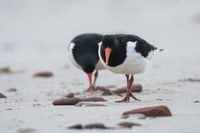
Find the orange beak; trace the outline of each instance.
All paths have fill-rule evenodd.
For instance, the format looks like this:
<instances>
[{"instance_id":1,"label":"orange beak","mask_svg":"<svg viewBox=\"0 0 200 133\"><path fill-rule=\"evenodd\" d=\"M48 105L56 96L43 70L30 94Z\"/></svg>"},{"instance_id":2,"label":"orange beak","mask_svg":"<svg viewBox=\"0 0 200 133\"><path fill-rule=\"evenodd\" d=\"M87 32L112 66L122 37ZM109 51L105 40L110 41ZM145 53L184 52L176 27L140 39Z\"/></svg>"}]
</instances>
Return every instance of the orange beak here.
<instances>
[{"instance_id":1,"label":"orange beak","mask_svg":"<svg viewBox=\"0 0 200 133\"><path fill-rule=\"evenodd\" d=\"M110 56L112 49L107 47L106 49L105 47L105 53L106 61L106 65L108 65Z\"/></svg>"}]
</instances>

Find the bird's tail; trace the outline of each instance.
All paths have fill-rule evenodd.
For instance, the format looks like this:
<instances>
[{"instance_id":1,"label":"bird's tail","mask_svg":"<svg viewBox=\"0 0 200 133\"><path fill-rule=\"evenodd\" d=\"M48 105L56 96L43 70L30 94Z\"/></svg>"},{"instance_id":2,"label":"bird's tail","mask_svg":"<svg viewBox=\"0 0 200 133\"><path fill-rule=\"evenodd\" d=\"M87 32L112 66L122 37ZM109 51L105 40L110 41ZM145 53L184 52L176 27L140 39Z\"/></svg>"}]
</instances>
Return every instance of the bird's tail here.
<instances>
[{"instance_id":1,"label":"bird's tail","mask_svg":"<svg viewBox=\"0 0 200 133\"><path fill-rule=\"evenodd\" d=\"M155 51L161 52L165 50L163 49L155 48Z\"/></svg>"}]
</instances>

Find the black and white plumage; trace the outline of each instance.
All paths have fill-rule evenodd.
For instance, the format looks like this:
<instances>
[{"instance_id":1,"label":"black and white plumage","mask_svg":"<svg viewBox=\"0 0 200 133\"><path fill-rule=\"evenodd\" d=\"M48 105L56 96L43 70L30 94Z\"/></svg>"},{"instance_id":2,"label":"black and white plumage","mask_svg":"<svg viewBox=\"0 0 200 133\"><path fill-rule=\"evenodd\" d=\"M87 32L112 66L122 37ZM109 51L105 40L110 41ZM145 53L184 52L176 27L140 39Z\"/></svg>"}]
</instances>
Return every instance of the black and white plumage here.
<instances>
[{"instance_id":1,"label":"black and white plumage","mask_svg":"<svg viewBox=\"0 0 200 133\"><path fill-rule=\"evenodd\" d=\"M68 49L69 53L69 58L74 65L75 66L80 69L81 69L86 73L87 73L90 86L89 87L87 91L93 91L96 80L98 76L98 70L105 69L99 59L98 52L98 43L102 41L103 36L101 34L91 33L84 33L86 34L81 34L73 38L69 45ZM92 84L92 73L96 70L95 74L94 75L94 80Z\"/></svg>"},{"instance_id":2,"label":"black and white plumage","mask_svg":"<svg viewBox=\"0 0 200 133\"><path fill-rule=\"evenodd\" d=\"M127 79L127 92L125 97L122 101L129 101L131 97L135 99L135 100L139 100L131 94L131 87L134 79L134 75L140 73L144 72L149 60L153 54L153 53L157 48L147 42L139 37L134 35L124 34L116 34L114 35L105 35L101 43L99 43L99 48L98 53L101 61L104 66L109 70L115 73L125 74Z\"/></svg>"}]
</instances>

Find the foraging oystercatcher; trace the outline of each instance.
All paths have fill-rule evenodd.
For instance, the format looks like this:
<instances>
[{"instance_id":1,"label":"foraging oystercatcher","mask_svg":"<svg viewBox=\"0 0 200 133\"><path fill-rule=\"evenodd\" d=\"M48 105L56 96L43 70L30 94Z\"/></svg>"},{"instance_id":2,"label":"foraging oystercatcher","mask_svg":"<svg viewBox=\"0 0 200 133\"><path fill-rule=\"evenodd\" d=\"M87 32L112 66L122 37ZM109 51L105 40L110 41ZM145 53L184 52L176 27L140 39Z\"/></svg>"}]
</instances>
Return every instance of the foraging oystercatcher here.
<instances>
[{"instance_id":1,"label":"foraging oystercatcher","mask_svg":"<svg viewBox=\"0 0 200 133\"><path fill-rule=\"evenodd\" d=\"M86 74L87 72L89 83L89 88L86 90L91 92L94 90L94 86L97 78L98 76L98 70L104 69L103 65L102 64L100 60L99 62L98 51L98 43L102 41L103 35L94 33L84 33L86 34L81 34L73 38L70 43L68 49L69 53L69 57L71 61L77 68L82 69ZM95 69L96 69L96 71L94 75L94 80L92 84L92 75Z\"/></svg>"},{"instance_id":2,"label":"foraging oystercatcher","mask_svg":"<svg viewBox=\"0 0 200 133\"><path fill-rule=\"evenodd\" d=\"M147 64L153 53L157 48L154 46L150 44L143 39L139 37L134 35L124 34L116 34L114 35L105 35L103 38L102 42L99 43L99 48L98 53L101 61L104 66L109 70L115 73L125 74L127 81L127 91L126 96L120 101L116 101L119 102L124 102L122 101L128 102L131 96L134 100L138 100L131 92L131 87L133 83L134 79L134 75L140 73L144 72Z\"/></svg>"}]
</instances>

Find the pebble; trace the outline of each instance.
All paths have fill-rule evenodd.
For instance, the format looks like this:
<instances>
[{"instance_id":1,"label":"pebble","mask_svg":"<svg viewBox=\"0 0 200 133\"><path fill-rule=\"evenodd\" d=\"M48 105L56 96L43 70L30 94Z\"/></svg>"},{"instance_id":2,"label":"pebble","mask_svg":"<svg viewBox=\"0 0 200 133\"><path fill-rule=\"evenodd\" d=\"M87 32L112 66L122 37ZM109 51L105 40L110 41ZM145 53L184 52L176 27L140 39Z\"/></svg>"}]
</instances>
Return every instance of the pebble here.
<instances>
[{"instance_id":1,"label":"pebble","mask_svg":"<svg viewBox=\"0 0 200 133\"><path fill-rule=\"evenodd\" d=\"M74 97L76 95L74 93L70 93L66 95L65 96L65 97L70 98Z\"/></svg>"},{"instance_id":2,"label":"pebble","mask_svg":"<svg viewBox=\"0 0 200 133\"><path fill-rule=\"evenodd\" d=\"M83 128L82 124L78 124L68 127L68 129L83 129Z\"/></svg>"},{"instance_id":3,"label":"pebble","mask_svg":"<svg viewBox=\"0 0 200 133\"><path fill-rule=\"evenodd\" d=\"M141 126L141 124L130 122L122 122L118 124L117 125L123 128L131 128L135 126Z\"/></svg>"},{"instance_id":4,"label":"pebble","mask_svg":"<svg viewBox=\"0 0 200 133\"><path fill-rule=\"evenodd\" d=\"M8 92L17 92L17 89L15 88L11 88L6 91Z\"/></svg>"},{"instance_id":5,"label":"pebble","mask_svg":"<svg viewBox=\"0 0 200 133\"><path fill-rule=\"evenodd\" d=\"M80 129L78 130L83 129L109 129L109 127L106 127L104 124L100 123L89 123L91 124L86 124L84 127L82 124L78 124L68 127L68 129Z\"/></svg>"},{"instance_id":6,"label":"pebble","mask_svg":"<svg viewBox=\"0 0 200 133\"><path fill-rule=\"evenodd\" d=\"M10 67L2 67L4 68L0 68L0 73L13 73L15 71Z\"/></svg>"},{"instance_id":7,"label":"pebble","mask_svg":"<svg viewBox=\"0 0 200 133\"><path fill-rule=\"evenodd\" d=\"M81 101L84 102L103 102L108 101L101 97L90 97L88 98L82 98Z\"/></svg>"},{"instance_id":8,"label":"pebble","mask_svg":"<svg viewBox=\"0 0 200 133\"><path fill-rule=\"evenodd\" d=\"M97 86L95 89L97 92L98 90L103 92L102 95L107 96L112 95L114 94L110 91L111 90L105 87Z\"/></svg>"},{"instance_id":9,"label":"pebble","mask_svg":"<svg viewBox=\"0 0 200 133\"><path fill-rule=\"evenodd\" d=\"M7 98L4 94L0 93L0 98Z\"/></svg>"},{"instance_id":10,"label":"pebble","mask_svg":"<svg viewBox=\"0 0 200 133\"><path fill-rule=\"evenodd\" d=\"M141 92L143 88L142 85L138 84L134 84L131 88L131 92ZM122 87L117 89L116 89L112 91L114 93L119 95L123 93L126 93L127 91L127 87Z\"/></svg>"},{"instance_id":11,"label":"pebble","mask_svg":"<svg viewBox=\"0 0 200 133\"><path fill-rule=\"evenodd\" d=\"M90 123L92 124L88 124L83 127L86 129L107 129L109 128L104 125L105 124L99 123Z\"/></svg>"},{"instance_id":12,"label":"pebble","mask_svg":"<svg viewBox=\"0 0 200 133\"><path fill-rule=\"evenodd\" d=\"M52 77L53 75L53 73L49 71L42 71L44 72L39 72L34 74L33 76L36 77Z\"/></svg>"},{"instance_id":13,"label":"pebble","mask_svg":"<svg viewBox=\"0 0 200 133\"><path fill-rule=\"evenodd\" d=\"M77 97L74 97L70 98L64 98L53 101L53 103L52 104L57 106L58 105L74 105L80 102L81 100L81 99Z\"/></svg>"},{"instance_id":14,"label":"pebble","mask_svg":"<svg viewBox=\"0 0 200 133\"><path fill-rule=\"evenodd\" d=\"M148 117L154 117L169 116L167 117L172 116L172 114L168 107L163 105L159 105L161 106L156 106L148 107L140 108L127 111L122 114L123 116L127 116L128 114L128 116L132 114L142 114Z\"/></svg>"},{"instance_id":15,"label":"pebble","mask_svg":"<svg viewBox=\"0 0 200 133\"><path fill-rule=\"evenodd\" d=\"M25 129L21 129L17 130L17 133L32 133L36 132L36 130L31 128L27 128Z\"/></svg>"}]
</instances>

